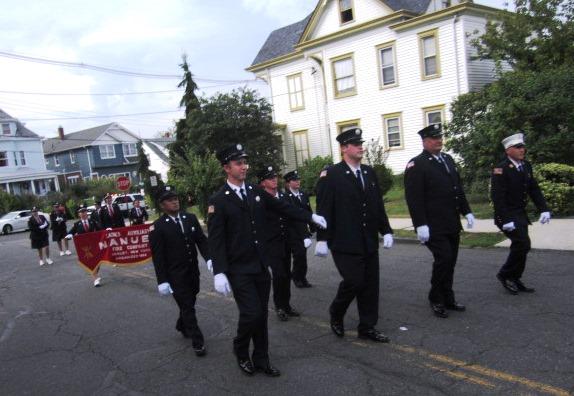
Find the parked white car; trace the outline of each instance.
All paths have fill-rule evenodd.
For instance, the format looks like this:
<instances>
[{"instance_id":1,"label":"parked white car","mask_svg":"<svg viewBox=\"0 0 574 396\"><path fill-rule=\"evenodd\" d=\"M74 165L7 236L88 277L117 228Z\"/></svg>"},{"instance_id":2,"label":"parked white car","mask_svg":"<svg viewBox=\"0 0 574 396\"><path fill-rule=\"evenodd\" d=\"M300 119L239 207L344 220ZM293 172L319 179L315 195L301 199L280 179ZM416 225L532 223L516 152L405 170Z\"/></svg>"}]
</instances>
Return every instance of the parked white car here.
<instances>
[{"instance_id":1,"label":"parked white car","mask_svg":"<svg viewBox=\"0 0 574 396\"><path fill-rule=\"evenodd\" d=\"M33 213L29 210L22 210L18 211L14 211L7 213L0 218L0 229L3 234L8 234L12 232L19 231L24 231L28 230L28 222ZM44 216L49 222L49 215L43 212L39 212L40 215L44 215Z\"/></svg>"},{"instance_id":2,"label":"parked white car","mask_svg":"<svg viewBox=\"0 0 574 396\"><path fill-rule=\"evenodd\" d=\"M144 200L144 196L140 194L132 194L128 194L114 195L112 202L118 205L123 215L126 217L128 216L129 212L133 207L133 203L136 199L140 201L140 207L147 208L146 202ZM102 206L106 206L105 199L101 203Z\"/></svg>"}]
</instances>

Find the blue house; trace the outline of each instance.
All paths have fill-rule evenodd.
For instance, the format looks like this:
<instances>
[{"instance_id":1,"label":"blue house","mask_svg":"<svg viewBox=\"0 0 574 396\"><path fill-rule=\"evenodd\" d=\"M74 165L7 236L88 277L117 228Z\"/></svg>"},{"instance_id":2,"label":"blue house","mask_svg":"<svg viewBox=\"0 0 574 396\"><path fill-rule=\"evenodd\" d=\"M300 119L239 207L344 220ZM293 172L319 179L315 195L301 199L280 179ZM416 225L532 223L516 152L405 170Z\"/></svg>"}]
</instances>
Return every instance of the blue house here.
<instances>
[{"instance_id":1,"label":"blue house","mask_svg":"<svg viewBox=\"0 0 574 396\"><path fill-rule=\"evenodd\" d=\"M137 172L137 145L140 140L136 135L117 123L111 123L67 134L62 127L58 127L58 137L43 140L44 155L47 169L57 172L59 176L60 186L74 184L81 180L85 180L101 178L115 178L121 176L129 177L133 185L139 183L139 178Z\"/></svg>"}]
</instances>

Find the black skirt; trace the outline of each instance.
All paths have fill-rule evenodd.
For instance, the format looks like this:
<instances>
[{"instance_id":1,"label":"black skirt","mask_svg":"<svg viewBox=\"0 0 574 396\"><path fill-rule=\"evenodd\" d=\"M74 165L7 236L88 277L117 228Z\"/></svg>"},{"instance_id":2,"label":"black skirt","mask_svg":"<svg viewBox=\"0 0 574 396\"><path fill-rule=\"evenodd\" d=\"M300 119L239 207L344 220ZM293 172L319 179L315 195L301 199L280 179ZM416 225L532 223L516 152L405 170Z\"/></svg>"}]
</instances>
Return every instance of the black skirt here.
<instances>
[{"instance_id":1,"label":"black skirt","mask_svg":"<svg viewBox=\"0 0 574 396\"><path fill-rule=\"evenodd\" d=\"M61 227L53 229L52 232L52 241L58 242L59 241L63 239L64 239L67 234L67 230L64 222L64 226L62 229Z\"/></svg>"},{"instance_id":2,"label":"black skirt","mask_svg":"<svg viewBox=\"0 0 574 396\"><path fill-rule=\"evenodd\" d=\"M47 231L45 234L38 239L39 238L32 239L31 242L31 248L34 249L40 249L49 245L49 239Z\"/></svg>"}]
</instances>

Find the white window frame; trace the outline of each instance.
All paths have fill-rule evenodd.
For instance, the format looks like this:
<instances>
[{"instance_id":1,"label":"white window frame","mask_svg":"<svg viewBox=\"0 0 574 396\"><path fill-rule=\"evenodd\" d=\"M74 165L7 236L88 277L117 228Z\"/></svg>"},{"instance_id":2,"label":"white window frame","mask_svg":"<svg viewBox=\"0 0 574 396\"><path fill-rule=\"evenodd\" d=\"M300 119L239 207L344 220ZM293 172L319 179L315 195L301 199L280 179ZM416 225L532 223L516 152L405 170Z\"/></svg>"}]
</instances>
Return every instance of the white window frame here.
<instances>
[{"instance_id":1,"label":"white window frame","mask_svg":"<svg viewBox=\"0 0 574 396\"><path fill-rule=\"evenodd\" d=\"M424 118L423 123L424 121L424 126L428 126L432 124L436 124L436 122L434 123L430 123L429 116L429 115L439 113L440 115L440 124L444 123L444 112L445 106L443 105L437 105L435 106L427 107L423 108L423 114Z\"/></svg>"},{"instance_id":2,"label":"white window frame","mask_svg":"<svg viewBox=\"0 0 574 396\"><path fill-rule=\"evenodd\" d=\"M0 151L0 157L1 155L0 162L1 163L5 163L2 165L0 165L0 167L7 167L9 166L8 153L7 151Z\"/></svg>"},{"instance_id":3,"label":"white window frame","mask_svg":"<svg viewBox=\"0 0 574 396\"><path fill-rule=\"evenodd\" d=\"M60 166L60 162L58 158L58 155L54 155L54 163L56 167L59 167Z\"/></svg>"},{"instance_id":4,"label":"white window frame","mask_svg":"<svg viewBox=\"0 0 574 396\"><path fill-rule=\"evenodd\" d=\"M122 146L124 157L134 157L138 155L137 144L138 143L123 143ZM134 153L132 154L129 152L131 151L130 148L133 144L134 149ZM127 146L128 150L126 152L126 148Z\"/></svg>"},{"instance_id":5,"label":"white window frame","mask_svg":"<svg viewBox=\"0 0 574 396\"><path fill-rule=\"evenodd\" d=\"M376 47L377 60L378 64L378 71L380 87L382 89L398 86L397 60L396 55L396 48L395 41L386 43L381 44ZM393 67L393 75L394 81L391 83L385 84L384 77L384 69L389 67ZM392 50L392 65L384 65L382 58L382 52Z\"/></svg>"},{"instance_id":6,"label":"white window frame","mask_svg":"<svg viewBox=\"0 0 574 396\"><path fill-rule=\"evenodd\" d=\"M66 177L68 184L77 184L79 180L79 176L75 175L73 176L68 176Z\"/></svg>"},{"instance_id":7,"label":"white window frame","mask_svg":"<svg viewBox=\"0 0 574 396\"><path fill-rule=\"evenodd\" d=\"M404 149L404 136L402 122L402 115L401 112L385 114L382 117L383 122L384 140L385 148L391 150L397 150ZM398 132L391 132L394 134L399 133L399 145L390 146L389 132L389 121L396 120L398 121Z\"/></svg>"},{"instance_id":8,"label":"white window frame","mask_svg":"<svg viewBox=\"0 0 574 396\"><path fill-rule=\"evenodd\" d=\"M293 111L303 110L305 108L303 86L302 73L298 73L291 75L287 76L287 83L289 100L290 110Z\"/></svg>"},{"instance_id":9,"label":"white window frame","mask_svg":"<svg viewBox=\"0 0 574 396\"><path fill-rule=\"evenodd\" d=\"M294 146L295 155L296 167L302 166L305 160L308 160L310 157L310 153L308 137L308 130L304 129L306 130L301 130L293 131L292 134ZM301 141L303 147L297 142Z\"/></svg>"},{"instance_id":10,"label":"white window frame","mask_svg":"<svg viewBox=\"0 0 574 396\"><path fill-rule=\"evenodd\" d=\"M21 151L19 152L20 156L20 166L26 166L27 162L26 158L25 151Z\"/></svg>"},{"instance_id":11,"label":"white window frame","mask_svg":"<svg viewBox=\"0 0 574 396\"><path fill-rule=\"evenodd\" d=\"M99 151L101 160L102 159L111 159L116 158L115 147L115 145L111 144L109 145L99 145ZM109 153L110 147L111 147L112 154Z\"/></svg>"},{"instance_id":12,"label":"white window frame","mask_svg":"<svg viewBox=\"0 0 574 396\"><path fill-rule=\"evenodd\" d=\"M422 32L418 34L419 40L419 50L421 73L421 80L432 79L437 78L441 76L440 58L439 43L438 33L438 29L433 29L428 31ZM427 74L426 60L433 57L434 57L435 61L435 73L431 74ZM430 39L431 37L434 41L434 53L430 54L425 53L425 40Z\"/></svg>"},{"instance_id":13,"label":"white window frame","mask_svg":"<svg viewBox=\"0 0 574 396\"><path fill-rule=\"evenodd\" d=\"M357 90L356 71L354 63L354 58L353 53L349 53L337 57L331 58L331 67L334 95L335 98L342 98L355 95L357 94ZM352 68L352 74L347 75L338 77L336 73L336 64L339 62L346 61L350 60ZM351 78L353 82L352 88L349 88L342 91L339 91L337 87L337 82L340 80L347 79Z\"/></svg>"},{"instance_id":14,"label":"white window frame","mask_svg":"<svg viewBox=\"0 0 574 396\"><path fill-rule=\"evenodd\" d=\"M76 162L76 153L74 151L70 151L69 156L70 154L70 162L71 164L75 164Z\"/></svg>"},{"instance_id":15,"label":"white window frame","mask_svg":"<svg viewBox=\"0 0 574 396\"><path fill-rule=\"evenodd\" d=\"M339 13L339 20L341 25L349 24L350 23L354 22L355 18L354 7L353 0L338 0L337 3L338 3ZM350 19L346 21L343 20L343 13L349 10L350 10L351 14L351 19ZM348 7L343 9L342 6L342 2L344 1L348 1L349 5Z\"/></svg>"}]
</instances>

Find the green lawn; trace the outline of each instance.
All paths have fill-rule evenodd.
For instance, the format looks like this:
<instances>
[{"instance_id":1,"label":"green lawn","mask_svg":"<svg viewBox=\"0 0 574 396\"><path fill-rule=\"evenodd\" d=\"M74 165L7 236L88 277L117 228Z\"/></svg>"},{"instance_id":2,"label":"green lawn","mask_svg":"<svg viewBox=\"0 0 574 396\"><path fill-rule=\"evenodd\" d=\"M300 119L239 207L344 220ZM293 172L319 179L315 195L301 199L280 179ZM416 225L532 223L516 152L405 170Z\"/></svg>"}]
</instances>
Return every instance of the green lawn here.
<instances>
[{"instance_id":1,"label":"green lawn","mask_svg":"<svg viewBox=\"0 0 574 396\"><path fill-rule=\"evenodd\" d=\"M462 231L460 245L463 246L472 248L477 247L491 247L502 241L507 238L500 232L492 233L471 233ZM393 230L395 237L404 238L416 239L416 235L414 231L410 230L398 229Z\"/></svg>"}]
</instances>

